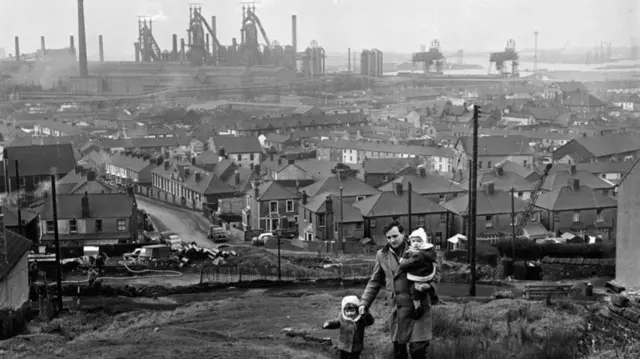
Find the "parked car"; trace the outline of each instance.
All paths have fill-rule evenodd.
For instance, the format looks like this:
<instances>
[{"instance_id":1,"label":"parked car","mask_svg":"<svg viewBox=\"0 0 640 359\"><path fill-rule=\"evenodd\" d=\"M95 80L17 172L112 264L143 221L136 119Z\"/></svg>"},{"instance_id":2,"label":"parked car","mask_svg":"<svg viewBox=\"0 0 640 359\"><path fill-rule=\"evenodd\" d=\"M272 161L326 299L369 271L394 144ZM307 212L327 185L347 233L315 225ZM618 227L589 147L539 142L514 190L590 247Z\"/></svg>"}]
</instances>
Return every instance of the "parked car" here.
<instances>
[{"instance_id":1,"label":"parked car","mask_svg":"<svg viewBox=\"0 0 640 359\"><path fill-rule=\"evenodd\" d=\"M266 241L270 239L271 238L277 238L274 234L270 232L265 232L267 233L263 233L252 239L252 245L257 246L261 246L265 245Z\"/></svg>"}]
</instances>

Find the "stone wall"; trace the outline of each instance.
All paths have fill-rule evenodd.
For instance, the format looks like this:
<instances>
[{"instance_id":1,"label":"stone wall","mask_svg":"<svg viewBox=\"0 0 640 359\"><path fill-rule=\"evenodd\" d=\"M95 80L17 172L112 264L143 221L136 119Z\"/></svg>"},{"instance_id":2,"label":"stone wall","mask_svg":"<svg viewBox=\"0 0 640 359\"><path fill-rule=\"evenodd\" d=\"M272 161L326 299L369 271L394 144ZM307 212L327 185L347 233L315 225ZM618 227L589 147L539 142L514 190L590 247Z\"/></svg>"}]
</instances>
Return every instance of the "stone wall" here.
<instances>
[{"instance_id":1,"label":"stone wall","mask_svg":"<svg viewBox=\"0 0 640 359\"><path fill-rule=\"evenodd\" d=\"M615 259L600 259L578 258L559 258L545 257L541 262L543 280L548 281L554 281L566 279L584 279L596 277L615 277Z\"/></svg>"},{"instance_id":2,"label":"stone wall","mask_svg":"<svg viewBox=\"0 0 640 359\"><path fill-rule=\"evenodd\" d=\"M4 340L10 338L19 334L23 332L26 327L27 318L28 312L31 306L30 302L27 302L23 307L17 310L7 310L9 309L0 310L0 340Z\"/></svg>"},{"instance_id":3,"label":"stone wall","mask_svg":"<svg viewBox=\"0 0 640 359\"><path fill-rule=\"evenodd\" d=\"M595 317L597 324L623 335L634 337L640 340L640 298L632 298L622 295L613 295L610 302L606 306L599 310Z\"/></svg>"}]
</instances>

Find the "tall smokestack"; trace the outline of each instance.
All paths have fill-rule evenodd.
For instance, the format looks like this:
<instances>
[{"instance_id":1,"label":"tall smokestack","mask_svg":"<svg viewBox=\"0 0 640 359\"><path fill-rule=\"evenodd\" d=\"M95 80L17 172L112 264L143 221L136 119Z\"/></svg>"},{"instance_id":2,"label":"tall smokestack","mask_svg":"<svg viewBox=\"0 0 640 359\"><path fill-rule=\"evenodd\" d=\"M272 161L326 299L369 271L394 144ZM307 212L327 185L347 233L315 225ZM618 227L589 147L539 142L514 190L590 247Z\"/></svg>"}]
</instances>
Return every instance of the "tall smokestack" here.
<instances>
[{"instance_id":1,"label":"tall smokestack","mask_svg":"<svg viewBox=\"0 0 640 359\"><path fill-rule=\"evenodd\" d=\"M44 55L45 49L46 51L45 41L45 37L43 36L41 36L41 49Z\"/></svg>"},{"instance_id":2,"label":"tall smokestack","mask_svg":"<svg viewBox=\"0 0 640 359\"><path fill-rule=\"evenodd\" d=\"M15 59L16 61L20 61L20 52L19 41L19 37L17 36L15 36Z\"/></svg>"},{"instance_id":3,"label":"tall smokestack","mask_svg":"<svg viewBox=\"0 0 640 359\"><path fill-rule=\"evenodd\" d=\"M293 14L291 18L292 26L292 46L291 44L293 51L293 70L297 72L297 15Z\"/></svg>"},{"instance_id":4,"label":"tall smokestack","mask_svg":"<svg viewBox=\"0 0 640 359\"><path fill-rule=\"evenodd\" d=\"M86 48L86 35L85 31L84 8L84 0L78 0L78 29L79 43L78 50L79 48L78 56L80 77L87 77L88 75L87 53Z\"/></svg>"},{"instance_id":5,"label":"tall smokestack","mask_svg":"<svg viewBox=\"0 0 640 359\"><path fill-rule=\"evenodd\" d=\"M134 44L135 54L135 62L140 62L140 47L139 42L135 42Z\"/></svg>"},{"instance_id":6,"label":"tall smokestack","mask_svg":"<svg viewBox=\"0 0 640 359\"><path fill-rule=\"evenodd\" d=\"M71 52L75 54L75 47L74 36L72 35L70 35L70 44L69 48L71 49Z\"/></svg>"},{"instance_id":7,"label":"tall smokestack","mask_svg":"<svg viewBox=\"0 0 640 359\"><path fill-rule=\"evenodd\" d=\"M348 73L352 72L351 71L351 50L352 49L348 48Z\"/></svg>"},{"instance_id":8,"label":"tall smokestack","mask_svg":"<svg viewBox=\"0 0 640 359\"><path fill-rule=\"evenodd\" d=\"M172 37L172 51L171 56L173 61L176 61L178 58L178 45L177 34L173 34Z\"/></svg>"},{"instance_id":9,"label":"tall smokestack","mask_svg":"<svg viewBox=\"0 0 640 359\"><path fill-rule=\"evenodd\" d=\"M185 41L183 37L181 40L181 44L180 61L182 62L186 60L185 55L186 57L185 48Z\"/></svg>"},{"instance_id":10,"label":"tall smokestack","mask_svg":"<svg viewBox=\"0 0 640 359\"><path fill-rule=\"evenodd\" d=\"M535 30L534 35L535 38L534 43L534 73L537 73L538 69L538 36L539 32Z\"/></svg>"},{"instance_id":11,"label":"tall smokestack","mask_svg":"<svg viewBox=\"0 0 640 359\"><path fill-rule=\"evenodd\" d=\"M103 36L101 35L100 34L98 39L99 41L99 60L100 62L104 62L104 57L103 40Z\"/></svg>"}]
</instances>

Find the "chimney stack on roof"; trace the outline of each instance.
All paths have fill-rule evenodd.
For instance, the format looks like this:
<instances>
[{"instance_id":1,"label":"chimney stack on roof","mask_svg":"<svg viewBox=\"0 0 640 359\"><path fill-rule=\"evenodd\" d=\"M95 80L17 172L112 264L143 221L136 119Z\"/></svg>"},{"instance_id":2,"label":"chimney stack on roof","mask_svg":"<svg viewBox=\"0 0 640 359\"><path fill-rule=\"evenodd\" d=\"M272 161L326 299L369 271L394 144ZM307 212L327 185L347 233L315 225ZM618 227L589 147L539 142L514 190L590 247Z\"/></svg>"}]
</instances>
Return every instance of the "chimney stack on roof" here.
<instances>
[{"instance_id":1,"label":"chimney stack on roof","mask_svg":"<svg viewBox=\"0 0 640 359\"><path fill-rule=\"evenodd\" d=\"M85 191L84 195L81 199L81 212L82 218L90 218L90 212L89 203L88 192Z\"/></svg>"},{"instance_id":2,"label":"chimney stack on roof","mask_svg":"<svg viewBox=\"0 0 640 359\"><path fill-rule=\"evenodd\" d=\"M568 183L569 187L573 189L574 191L578 191L580 188L580 180L575 178L570 178L568 181Z\"/></svg>"},{"instance_id":3,"label":"chimney stack on roof","mask_svg":"<svg viewBox=\"0 0 640 359\"><path fill-rule=\"evenodd\" d=\"M307 204L308 199L308 195L307 195L306 191L303 190L302 193L301 198L302 196L302 203L303 205Z\"/></svg>"},{"instance_id":4,"label":"chimney stack on roof","mask_svg":"<svg viewBox=\"0 0 640 359\"><path fill-rule=\"evenodd\" d=\"M492 182L487 182L489 183L485 183L485 187L487 192L489 195L493 195L495 192L495 184Z\"/></svg>"},{"instance_id":5,"label":"chimney stack on roof","mask_svg":"<svg viewBox=\"0 0 640 359\"><path fill-rule=\"evenodd\" d=\"M240 172L236 170L235 175L235 184L237 187L240 183Z\"/></svg>"},{"instance_id":6,"label":"chimney stack on roof","mask_svg":"<svg viewBox=\"0 0 640 359\"><path fill-rule=\"evenodd\" d=\"M87 172L87 181L95 181L96 179L96 172L94 170L90 170L88 171Z\"/></svg>"},{"instance_id":7,"label":"chimney stack on roof","mask_svg":"<svg viewBox=\"0 0 640 359\"><path fill-rule=\"evenodd\" d=\"M260 176L261 174L261 165L259 164L255 164L257 165L254 165L253 169L256 175Z\"/></svg>"},{"instance_id":8,"label":"chimney stack on roof","mask_svg":"<svg viewBox=\"0 0 640 359\"><path fill-rule=\"evenodd\" d=\"M502 165L497 165L496 167L495 165L495 170L497 175L499 176L503 176L504 173L504 169Z\"/></svg>"},{"instance_id":9,"label":"chimney stack on roof","mask_svg":"<svg viewBox=\"0 0 640 359\"><path fill-rule=\"evenodd\" d=\"M288 159L288 163L289 165L294 164L295 160L293 159Z\"/></svg>"},{"instance_id":10,"label":"chimney stack on roof","mask_svg":"<svg viewBox=\"0 0 640 359\"><path fill-rule=\"evenodd\" d=\"M577 169L576 165L572 164L571 166L570 164L569 171L572 176L576 175L577 171Z\"/></svg>"},{"instance_id":11,"label":"chimney stack on roof","mask_svg":"<svg viewBox=\"0 0 640 359\"><path fill-rule=\"evenodd\" d=\"M258 198L260 194L259 188L260 182L257 180L255 180L253 184L254 190L254 198Z\"/></svg>"},{"instance_id":12,"label":"chimney stack on roof","mask_svg":"<svg viewBox=\"0 0 640 359\"><path fill-rule=\"evenodd\" d=\"M396 195L401 196L403 195L403 186L402 182L397 182L393 184L394 191Z\"/></svg>"},{"instance_id":13,"label":"chimney stack on roof","mask_svg":"<svg viewBox=\"0 0 640 359\"><path fill-rule=\"evenodd\" d=\"M419 177L424 178L426 177L426 168L424 167L419 167L418 170Z\"/></svg>"}]
</instances>

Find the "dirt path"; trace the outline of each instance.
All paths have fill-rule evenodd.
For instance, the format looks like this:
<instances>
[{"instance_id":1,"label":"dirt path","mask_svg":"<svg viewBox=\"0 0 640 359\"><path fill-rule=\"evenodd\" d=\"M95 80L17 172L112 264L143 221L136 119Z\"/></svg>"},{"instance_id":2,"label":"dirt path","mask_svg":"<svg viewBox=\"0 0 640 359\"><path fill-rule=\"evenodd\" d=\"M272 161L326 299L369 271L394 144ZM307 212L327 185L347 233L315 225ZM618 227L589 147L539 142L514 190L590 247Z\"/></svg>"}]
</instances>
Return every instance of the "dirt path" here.
<instances>
[{"instance_id":1,"label":"dirt path","mask_svg":"<svg viewBox=\"0 0 640 359\"><path fill-rule=\"evenodd\" d=\"M207 238L207 233L209 226L209 221L201 214L196 212L178 208L138 196L136 198L139 208L144 210L161 222L158 224L161 230L165 230L174 232L182 238L185 242L190 242L195 241L198 246L209 248L215 248L216 246L212 241Z\"/></svg>"}]
</instances>

